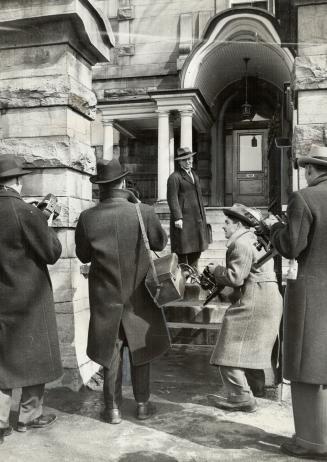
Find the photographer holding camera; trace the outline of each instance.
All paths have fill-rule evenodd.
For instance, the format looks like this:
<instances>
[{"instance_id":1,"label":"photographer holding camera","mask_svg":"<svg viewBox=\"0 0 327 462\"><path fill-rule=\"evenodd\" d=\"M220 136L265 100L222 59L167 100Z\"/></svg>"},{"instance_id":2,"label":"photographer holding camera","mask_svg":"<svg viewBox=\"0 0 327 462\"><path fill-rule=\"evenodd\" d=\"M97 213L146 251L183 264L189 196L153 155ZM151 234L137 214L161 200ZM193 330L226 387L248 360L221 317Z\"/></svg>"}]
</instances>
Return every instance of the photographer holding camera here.
<instances>
[{"instance_id":1,"label":"photographer holding camera","mask_svg":"<svg viewBox=\"0 0 327 462\"><path fill-rule=\"evenodd\" d=\"M277 337L282 314L282 298L279 292L272 259L258 269L255 265L265 250L258 250L257 238L250 228L261 220L260 212L249 208L241 204L234 204L233 207L224 210L226 218L223 228L227 239L226 267L209 265L209 271L214 275L217 285L230 287L234 289L230 299L232 303L226 310L217 342L210 360L211 364L219 367L223 382L228 393L227 399L217 395L208 395L209 400L216 407L231 411L253 412L258 408L248 381L259 373L253 371L270 368L273 347Z\"/></svg>"},{"instance_id":2,"label":"photographer holding camera","mask_svg":"<svg viewBox=\"0 0 327 462\"><path fill-rule=\"evenodd\" d=\"M48 226L46 216L36 207L23 201L20 194L22 188L21 177L31 172L23 169L15 156L1 155L0 160L0 315L0 444L4 442L4 437L11 433L12 429L9 425L9 418L12 392L12 388L22 388L18 419L17 431L24 432L31 428L40 428L48 426L56 420L55 414L42 415L42 407L45 383L58 379L62 372L52 288L47 265L56 263L61 253L61 245L53 229Z\"/></svg>"}]
</instances>

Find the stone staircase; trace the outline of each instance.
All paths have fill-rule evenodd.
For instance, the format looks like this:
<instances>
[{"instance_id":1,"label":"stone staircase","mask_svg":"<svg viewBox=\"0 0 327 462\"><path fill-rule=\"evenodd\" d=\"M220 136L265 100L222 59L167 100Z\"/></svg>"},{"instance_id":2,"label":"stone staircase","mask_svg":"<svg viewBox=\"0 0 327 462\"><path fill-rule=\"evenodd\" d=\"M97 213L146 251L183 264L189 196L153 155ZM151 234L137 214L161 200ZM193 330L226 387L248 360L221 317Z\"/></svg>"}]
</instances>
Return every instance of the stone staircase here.
<instances>
[{"instance_id":1,"label":"stone staircase","mask_svg":"<svg viewBox=\"0 0 327 462\"><path fill-rule=\"evenodd\" d=\"M173 345L182 345L211 346L215 344L223 316L228 304L220 302L217 297L206 306L202 306L206 296L206 292L192 284L187 284L183 300L167 305L164 309ZM213 207L208 207L206 211L207 222L211 224L213 240L206 251L202 253L199 265L199 270L202 271L205 266L211 262L216 265L225 263L226 241L222 228L225 218L221 208ZM169 237L169 210L167 206L161 205L155 207L163 226ZM160 255L166 254L170 252L170 243L169 241L167 247Z\"/></svg>"}]
</instances>

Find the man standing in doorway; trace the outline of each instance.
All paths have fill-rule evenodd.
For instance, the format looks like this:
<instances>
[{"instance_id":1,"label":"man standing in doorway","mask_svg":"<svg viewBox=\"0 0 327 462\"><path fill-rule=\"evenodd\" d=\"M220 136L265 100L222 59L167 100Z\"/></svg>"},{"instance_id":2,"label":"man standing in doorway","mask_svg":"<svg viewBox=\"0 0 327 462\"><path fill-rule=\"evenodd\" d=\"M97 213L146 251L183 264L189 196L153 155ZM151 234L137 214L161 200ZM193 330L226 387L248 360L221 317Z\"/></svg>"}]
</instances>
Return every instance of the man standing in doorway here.
<instances>
[{"instance_id":1,"label":"man standing in doorway","mask_svg":"<svg viewBox=\"0 0 327 462\"><path fill-rule=\"evenodd\" d=\"M298 157L298 165L305 168L305 177L309 187L294 192L290 197L287 210L288 223L286 225L279 223L272 224L271 231L272 242L281 255L290 259L296 258L298 265L297 280L289 280L286 293L286 306L284 318L284 377L291 381L292 402L295 427L295 434L291 441L282 444L281 449L284 453L300 458L327 459L327 356L326 349L327 327L327 286L326 282L327 266L327 250L326 243L327 221L327 148L312 145L309 156Z\"/></svg>"},{"instance_id":2,"label":"man standing in doorway","mask_svg":"<svg viewBox=\"0 0 327 462\"><path fill-rule=\"evenodd\" d=\"M170 228L171 250L178 255L179 263L186 263L196 268L202 251L208 248L208 233L199 177L192 168L193 164L193 157L196 153L187 148L182 147L177 149L177 153L175 160L178 165L178 169L169 176L167 186L167 198L170 211Z\"/></svg>"}]
</instances>

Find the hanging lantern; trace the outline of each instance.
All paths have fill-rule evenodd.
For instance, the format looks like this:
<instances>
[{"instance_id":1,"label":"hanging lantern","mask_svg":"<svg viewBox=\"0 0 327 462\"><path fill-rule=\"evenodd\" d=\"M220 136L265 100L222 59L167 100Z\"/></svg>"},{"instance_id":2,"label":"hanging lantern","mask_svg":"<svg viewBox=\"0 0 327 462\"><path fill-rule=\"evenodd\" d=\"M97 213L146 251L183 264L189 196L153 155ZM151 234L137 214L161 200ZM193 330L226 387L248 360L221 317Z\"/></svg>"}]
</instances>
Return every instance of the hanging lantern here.
<instances>
[{"instance_id":1,"label":"hanging lantern","mask_svg":"<svg viewBox=\"0 0 327 462\"><path fill-rule=\"evenodd\" d=\"M252 113L253 115L252 105L248 103L248 79L247 72L248 62L251 58L244 58L245 68L245 102L242 106L241 115L241 119L244 121L248 120L252 120Z\"/></svg>"}]
</instances>

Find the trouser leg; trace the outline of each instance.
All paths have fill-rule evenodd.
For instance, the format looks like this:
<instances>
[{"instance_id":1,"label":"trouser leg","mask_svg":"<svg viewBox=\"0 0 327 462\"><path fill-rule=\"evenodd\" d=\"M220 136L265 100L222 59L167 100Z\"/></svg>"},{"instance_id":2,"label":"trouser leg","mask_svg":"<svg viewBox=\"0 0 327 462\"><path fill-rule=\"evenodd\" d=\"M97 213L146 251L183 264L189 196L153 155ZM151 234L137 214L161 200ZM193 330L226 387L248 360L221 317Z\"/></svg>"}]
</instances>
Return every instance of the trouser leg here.
<instances>
[{"instance_id":1,"label":"trouser leg","mask_svg":"<svg viewBox=\"0 0 327 462\"><path fill-rule=\"evenodd\" d=\"M227 366L220 366L219 368L222 379L225 387L228 392L228 400L234 402L243 402L248 400L253 397L251 390L249 386L246 378L244 369L239 368L235 368Z\"/></svg>"},{"instance_id":2,"label":"trouser leg","mask_svg":"<svg viewBox=\"0 0 327 462\"><path fill-rule=\"evenodd\" d=\"M148 401L150 397L150 364L148 363L143 365L137 366L133 366L131 357L130 356L131 370L131 376L132 382L133 392L136 402L140 403L144 403Z\"/></svg>"},{"instance_id":3,"label":"trouser leg","mask_svg":"<svg viewBox=\"0 0 327 462\"><path fill-rule=\"evenodd\" d=\"M20 404L19 409L19 414L18 421L22 423L27 423L41 416L43 409L43 404L44 392L45 384L40 384L38 385L28 386L22 388L22 392Z\"/></svg>"},{"instance_id":4,"label":"trouser leg","mask_svg":"<svg viewBox=\"0 0 327 462\"><path fill-rule=\"evenodd\" d=\"M195 267L193 268L197 268L199 257L200 259L201 252L192 252L194 253L182 254L178 254L178 260L179 264L183 263Z\"/></svg>"},{"instance_id":5,"label":"trouser leg","mask_svg":"<svg viewBox=\"0 0 327 462\"><path fill-rule=\"evenodd\" d=\"M12 396L12 390L10 389L1 389L0 392L0 429L9 427L9 418L11 406Z\"/></svg>"},{"instance_id":6,"label":"trouser leg","mask_svg":"<svg viewBox=\"0 0 327 462\"><path fill-rule=\"evenodd\" d=\"M197 269L198 267L198 263L201 253L202 252L194 252L187 255L188 264L193 267Z\"/></svg>"},{"instance_id":7,"label":"trouser leg","mask_svg":"<svg viewBox=\"0 0 327 462\"><path fill-rule=\"evenodd\" d=\"M297 444L313 452L322 453L327 452L327 390L324 386L297 382L291 382L292 403L295 428L295 438Z\"/></svg>"},{"instance_id":8,"label":"trouser leg","mask_svg":"<svg viewBox=\"0 0 327 462\"><path fill-rule=\"evenodd\" d=\"M124 344L123 340L120 335L116 342L114 352L111 363L109 368L104 367L104 380L103 387L105 409L111 409L120 409L122 402L122 375L123 353L123 348Z\"/></svg>"},{"instance_id":9,"label":"trouser leg","mask_svg":"<svg viewBox=\"0 0 327 462\"><path fill-rule=\"evenodd\" d=\"M257 396L263 396L265 391L265 375L264 370L258 369L245 369L245 376L253 394Z\"/></svg>"}]
</instances>

